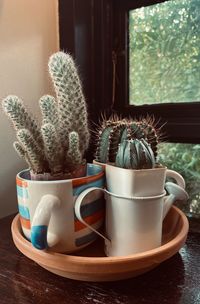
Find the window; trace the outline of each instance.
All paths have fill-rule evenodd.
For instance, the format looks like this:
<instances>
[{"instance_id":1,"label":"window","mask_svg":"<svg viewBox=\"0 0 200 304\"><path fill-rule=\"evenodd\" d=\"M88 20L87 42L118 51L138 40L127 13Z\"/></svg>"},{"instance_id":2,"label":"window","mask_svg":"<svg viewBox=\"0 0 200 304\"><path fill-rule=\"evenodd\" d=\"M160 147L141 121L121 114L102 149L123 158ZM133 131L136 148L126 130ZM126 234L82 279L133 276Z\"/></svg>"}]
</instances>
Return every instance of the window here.
<instances>
[{"instance_id":1,"label":"window","mask_svg":"<svg viewBox=\"0 0 200 304\"><path fill-rule=\"evenodd\" d=\"M116 74L115 81L116 89L115 108L117 112L133 116L153 114L160 124L166 123L163 129L168 143L161 144L159 148L160 162L179 172L184 176L190 198L190 203L180 207L189 215L200 216L200 98L200 29L199 25L200 7L200 0L185 0L151 1L145 0L137 1L123 0L125 1L116 0L115 4L114 25L114 48L117 59L115 63Z\"/></svg>"},{"instance_id":2,"label":"window","mask_svg":"<svg viewBox=\"0 0 200 304\"><path fill-rule=\"evenodd\" d=\"M199 27L200 5L200 0L175 0L161 1L143 0L139 1L123 0L124 1L116 0L114 3L114 50L117 58L115 65L116 70L115 81L115 110L125 115L138 116L145 115L146 113L153 114L157 120L160 120L160 124L166 123L164 130L168 137L169 141L173 142L200 143L200 45L200 31Z\"/></svg>"},{"instance_id":3,"label":"window","mask_svg":"<svg viewBox=\"0 0 200 304\"><path fill-rule=\"evenodd\" d=\"M179 202L178 205L188 216L193 216L200 217L200 144L193 144L171 143L160 143L158 151L159 158L159 162L165 165L169 168L178 172L184 177L186 184L186 190L189 195L189 202Z\"/></svg>"},{"instance_id":4,"label":"window","mask_svg":"<svg viewBox=\"0 0 200 304\"><path fill-rule=\"evenodd\" d=\"M129 104L141 105L142 104L167 103L174 102L178 103L183 102L195 102L200 100L200 29L199 24L200 4L199 0L173 0L161 3L135 9L129 11L129 86Z\"/></svg>"}]
</instances>

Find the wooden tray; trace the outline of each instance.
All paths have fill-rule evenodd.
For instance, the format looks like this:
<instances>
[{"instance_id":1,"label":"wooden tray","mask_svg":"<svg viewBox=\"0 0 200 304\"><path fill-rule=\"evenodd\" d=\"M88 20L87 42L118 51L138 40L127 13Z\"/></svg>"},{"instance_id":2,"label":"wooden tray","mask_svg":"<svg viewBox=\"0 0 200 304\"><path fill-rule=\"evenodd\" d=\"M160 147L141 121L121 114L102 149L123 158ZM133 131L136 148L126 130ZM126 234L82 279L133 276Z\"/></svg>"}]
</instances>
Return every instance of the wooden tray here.
<instances>
[{"instance_id":1,"label":"wooden tray","mask_svg":"<svg viewBox=\"0 0 200 304\"><path fill-rule=\"evenodd\" d=\"M17 248L26 256L34 261L47 270L61 276L72 279L87 281L114 281L128 278L136 276L146 272L158 266L160 263L174 255L185 243L189 227L188 221L185 215L177 208L173 206L163 222L162 246L158 248L141 253L127 256L117 257L105 257L103 250L103 243L99 238L97 241L86 248L73 255L62 254L49 251L41 251L34 248L29 241L26 240L22 234L19 218L19 214L14 218L11 229L14 242Z\"/></svg>"}]
</instances>

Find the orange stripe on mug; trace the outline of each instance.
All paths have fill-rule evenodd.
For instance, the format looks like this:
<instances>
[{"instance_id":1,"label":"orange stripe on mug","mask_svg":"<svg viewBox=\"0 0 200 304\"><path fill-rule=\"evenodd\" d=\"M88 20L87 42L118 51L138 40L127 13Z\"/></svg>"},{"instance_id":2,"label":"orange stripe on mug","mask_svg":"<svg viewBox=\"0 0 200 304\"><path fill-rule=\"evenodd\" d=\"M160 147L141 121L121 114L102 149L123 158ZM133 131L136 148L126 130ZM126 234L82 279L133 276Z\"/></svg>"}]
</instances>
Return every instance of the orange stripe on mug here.
<instances>
[{"instance_id":1,"label":"orange stripe on mug","mask_svg":"<svg viewBox=\"0 0 200 304\"><path fill-rule=\"evenodd\" d=\"M30 222L31 221L24 218L21 216L20 217L20 221L23 228L30 229L31 227Z\"/></svg>"},{"instance_id":2,"label":"orange stripe on mug","mask_svg":"<svg viewBox=\"0 0 200 304\"><path fill-rule=\"evenodd\" d=\"M27 187L27 182L22 180L17 177L16 180L17 187L18 186L23 187Z\"/></svg>"},{"instance_id":3,"label":"orange stripe on mug","mask_svg":"<svg viewBox=\"0 0 200 304\"><path fill-rule=\"evenodd\" d=\"M74 188L75 187L82 185L87 184L91 182L93 182L103 177L104 176L104 172L100 172L99 174L91 176L88 176L83 178L79 178L72 180L72 184Z\"/></svg>"},{"instance_id":4,"label":"orange stripe on mug","mask_svg":"<svg viewBox=\"0 0 200 304\"><path fill-rule=\"evenodd\" d=\"M93 215L89 216L84 218L84 220L87 224L91 225L95 223L101 219L103 218L104 214L104 210L102 210L98 212ZM83 223L78 220L76 220L75 223L75 232L83 229L87 227L83 224Z\"/></svg>"}]
</instances>

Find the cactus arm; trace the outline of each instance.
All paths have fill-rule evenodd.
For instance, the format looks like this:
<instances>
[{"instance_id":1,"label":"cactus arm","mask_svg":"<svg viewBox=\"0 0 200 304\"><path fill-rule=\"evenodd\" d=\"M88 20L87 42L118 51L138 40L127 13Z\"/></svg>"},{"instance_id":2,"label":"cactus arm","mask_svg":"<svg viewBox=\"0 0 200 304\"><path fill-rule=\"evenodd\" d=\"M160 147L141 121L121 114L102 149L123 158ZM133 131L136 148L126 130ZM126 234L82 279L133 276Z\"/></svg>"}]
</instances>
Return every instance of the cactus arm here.
<instances>
[{"instance_id":1,"label":"cactus arm","mask_svg":"<svg viewBox=\"0 0 200 304\"><path fill-rule=\"evenodd\" d=\"M43 138L45 151L45 155L49 165L49 168L52 174L56 174L62 172L62 164L63 160L62 153L62 148L55 128L53 124L47 123L41 126L41 133Z\"/></svg>"},{"instance_id":2,"label":"cactus arm","mask_svg":"<svg viewBox=\"0 0 200 304\"><path fill-rule=\"evenodd\" d=\"M15 150L19 156L21 158L25 158L26 152L22 145L17 141L16 140L13 144L13 146Z\"/></svg>"},{"instance_id":3,"label":"cactus arm","mask_svg":"<svg viewBox=\"0 0 200 304\"><path fill-rule=\"evenodd\" d=\"M28 129L39 146L42 146L43 142L42 141L41 134L36 121L27 111L21 99L20 100L17 96L11 95L9 95L4 99L2 103L3 109L8 116L11 120L16 130L17 131L21 129Z\"/></svg>"},{"instance_id":4,"label":"cactus arm","mask_svg":"<svg viewBox=\"0 0 200 304\"><path fill-rule=\"evenodd\" d=\"M75 65L73 60L71 56L62 52L58 52L50 57L49 64L49 72L54 84L55 89L58 101L58 109L61 123L60 128L61 139L65 147L68 147L68 136L71 131L75 131L79 134L81 154L83 155L89 144L89 136L87 110L85 101L81 85Z\"/></svg>"},{"instance_id":5,"label":"cactus arm","mask_svg":"<svg viewBox=\"0 0 200 304\"><path fill-rule=\"evenodd\" d=\"M31 168L34 173L38 173L47 172L45 166L44 156L42 151L38 146L36 142L31 134L29 130L25 129L21 129L17 132L17 136L18 140L23 147L27 154L32 166Z\"/></svg>"},{"instance_id":6,"label":"cactus arm","mask_svg":"<svg viewBox=\"0 0 200 304\"><path fill-rule=\"evenodd\" d=\"M106 163L109 159L110 140L110 135L113 129L112 125L99 132L99 139L97 148L96 153L96 160L102 163Z\"/></svg>"},{"instance_id":7,"label":"cactus arm","mask_svg":"<svg viewBox=\"0 0 200 304\"><path fill-rule=\"evenodd\" d=\"M57 105L56 101L54 97L49 95L45 95L40 98L39 103L42 115L43 120L42 123L44 125L48 123L49 123L55 126L56 129L58 129L58 116Z\"/></svg>"},{"instance_id":8,"label":"cactus arm","mask_svg":"<svg viewBox=\"0 0 200 304\"><path fill-rule=\"evenodd\" d=\"M21 158L25 159L25 160L27 163L30 169L32 166L32 165L29 159L25 149L23 147L18 141L15 141L13 144L13 146L15 150L19 156Z\"/></svg>"},{"instance_id":9,"label":"cactus arm","mask_svg":"<svg viewBox=\"0 0 200 304\"><path fill-rule=\"evenodd\" d=\"M77 165L82 164L82 156L79 147L79 136L77 132L73 131L69 133L69 147L67 155L67 159L71 161L69 162L73 165Z\"/></svg>"}]
</instances>

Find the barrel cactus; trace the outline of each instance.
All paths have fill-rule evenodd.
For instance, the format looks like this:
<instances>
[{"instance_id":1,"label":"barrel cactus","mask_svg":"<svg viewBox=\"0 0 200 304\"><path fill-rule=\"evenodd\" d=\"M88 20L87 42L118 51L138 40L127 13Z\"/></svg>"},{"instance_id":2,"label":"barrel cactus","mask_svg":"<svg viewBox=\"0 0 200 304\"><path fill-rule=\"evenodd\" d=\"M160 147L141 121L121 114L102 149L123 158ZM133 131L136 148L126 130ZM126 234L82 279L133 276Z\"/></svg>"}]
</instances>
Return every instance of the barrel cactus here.
<instances>
[{"instance_id":1,"label":"barrel cactus","mask_svg":"<svg viewBox=\"0 0 200 304\"><path fill-rule=\"evenodd\" d=\"M33 174L49 173L52 177L59 176L62 178L72 177L75 171L85 164L84 155L88 147L90 137L88 125L88 117L86 104L77 70L73 59L70 55L63 52L58 52L51 56L48 63L49 71L56 93L56 98L47 94L39 99L39 104L42 116L42 121L41 126L26 109L22 100L16 96L10 95L5 98L2 103L3 109L12 122L17 134L17 140L13 145L20 157L25 159Z\"/></svg>"},{"instance_id":2,"label":"barrel cactus","mask_svg":"<svg viewBox=\"0 0 200 304\"><path fill-rule=\"evenodd\" d=\"M140 120L124 119L119 119L115 116L116 117L108 120L104 120L101 125L97 133L97 145L95 158L98 162L105 163L112 162L110 163L115 163L118 151L121 144L125 141L135 140L135 139L139 140L143 139L150 145L154 155L155 160L156 159L157 153L157 147L160 137L160 130L155 128L154 124L154 120L147 117Z\"/></svg>"},{"instance_id":3,"label":"barrel cactus","mask_svg":"<svg viewBox=\"0 0 200 304\"><path fill-rule=\"evenodd\" d=\"M150 169L154 167L155 165L155 157L150 145L143 139L132 139L128 140L124 140L119 146L118 152L117 153L115 165L118 167L129 169Z\"/></svg>"}]
</instances>

